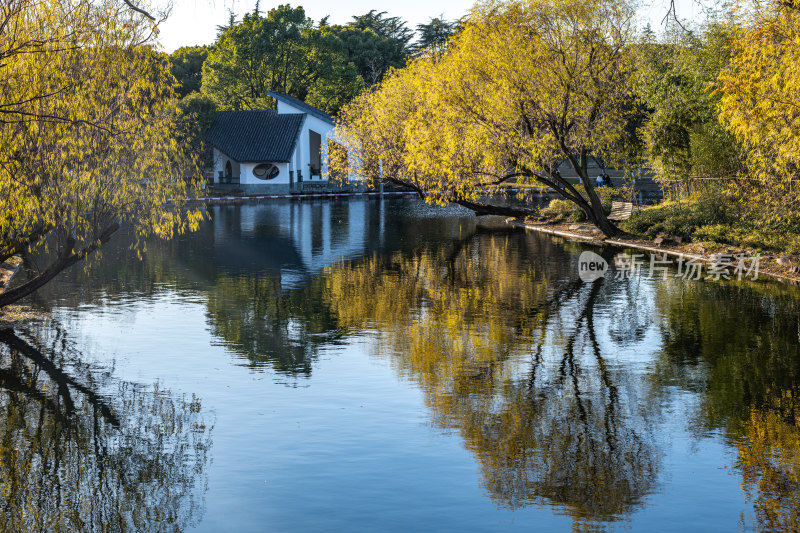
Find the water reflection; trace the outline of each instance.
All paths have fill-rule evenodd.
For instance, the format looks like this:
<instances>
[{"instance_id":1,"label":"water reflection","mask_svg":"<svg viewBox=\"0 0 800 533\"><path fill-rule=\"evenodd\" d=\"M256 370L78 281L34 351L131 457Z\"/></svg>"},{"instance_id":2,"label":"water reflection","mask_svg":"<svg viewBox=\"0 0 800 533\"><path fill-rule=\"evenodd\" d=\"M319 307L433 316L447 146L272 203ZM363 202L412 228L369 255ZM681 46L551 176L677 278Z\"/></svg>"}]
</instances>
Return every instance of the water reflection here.
<instances>
[{"instance_id":1,"label":"water reflection","mask_svg":"<svg viewBox=\"0 0 800 533\"><path fill-rule=\"evenodd\" d=\"M257 368L267 366L280 373L298 376L309 376L320 346L340 337L336 324L327 307L320 305L322 298L322 285L320 280L316 279L294 290L282 289L280 277L245 275L235 276L221 275L207 293L207 303L209 324L214 335L224 340L226 346L232 348L245 357L250 367Z\"/></svg>"},{"instance_id":2,"label":"water reflection","mask_svg":"<svg viewBox=\"0 0 800 533\"><path fill-rule=\"evenodd\" d=\"M199 399L174 398L168 391L115 381L110 371L89 366L62 329L52 324L32 332L0 331L0 506L3 510L0 526L3 531L180 531L199 521L202 515L206 457L210 445L209 430L204 424Z\"/></svg>"},{"instance_id":3,"label":"water reflection","mask_svg":"<svg viewBox=\"0 0 800 533\"><path fill-rule=\"evenodd\" d=\"M139 301L169 290L188 297L200 295L207 308L209 330L248 366L254 369L267 368L292 377L309 377L320 346L341 339L338 326L324 300L322 272L329 267L389 250L431 249L473 232L478 225L468 210L429 208L420 210L402 199L379 201L365 198L346 201L272 201L262 204L212 206L208 211L210 222L202 225L199 231L172 241L149 241L143 260L139 261L124 234L104 251L103 257L88 271L74 268L61 283L49 285L34 297L40 307L52 307L55 303L71 307Z\"/></svg>"},{"instance_id":4,"label":"water reflection","mask_svg":"<svg viewBox=\"0 0 800 533\"><path fill-rule=\"evenodd\" d=\"M597 529L610 522L632 519L663 492L675 463L671 431L690 433L696 442L719 441L731 455L718 454L716 468L729 467L744 492L726 496L749 505L742 527L764 530L797 530L800 518L800 301L797 290L766 284L725 284L656 278L607 279L586 285L577 280L575 265L582 247L519 231L489 230L458 212L439 211L410 202L349 201L214 207L211 221L196 234L149 246L144 262L128 261L126 246L111 250L89 275L75 269L71 282L50 287L39 296L42 305L78 306L178 294L204 306L208 329L241 365L305 379L318 369L318 354L326 347L367 339L378 357L391 362L398 375L421 389L433 426L458 437L480 467L480 483L497 507L519 510L545 505L572 518L575 529ZM75 386L105 379L82 374L74 383L59 381L42 365L36 379L47 379L48 387L31 388L16 370L3 370L8 394L19 394L58 425L69 405L99 418L104 431L118 431L91 397ZM3 368L13 368L12 351L20 369L32 363L9 343ZM158 405L161 400L142 394L124 402ZM101 432L108 448L119 450L119 440ZM111 417L127 411L114 404L106 406ZM179 485L189 478L179 471L171 474ZM21 340L40 347L41 341L25 337Z\"/></svg>"},{"instance_id":5,"label":"water reflection","mask_svg":"<svg viewBox=\"0 0 800 533\"><path fill-rule=\"evenodd\" d=\"M276 371L297 376L309 376L320 346L341 340L340 327L325 302L323 270L353 259L380 253L385 248L398 249L410 234L417 240L420 221L398 215L397 210L387 216L389 202L377 202L364 199L341 202L277 202L261 205L215 207L213 212L214 228L213 262L216 272L208 294L208 314L211 330L230 347L246 357L249 365L255 368L267 366ZM450 215L441 214L426 225L423 234L430 236L434 224L444 234L457 235L464 225L474 232L475 223ZM387 218L393 230L386 232Z\"/></svg>"},{"instance_id":6,"label":"water reflection","mask_svg":"<svg viewBox=\"0 0 800 533\"><path fill-rule=\"evenodd\" d=\"M391 357L401 374L420 383L437 425L458 431L481 465L484 486L498 504L512 508L546 501L572 516L578 529L590 529L630 515L657 487L666 436L654 427L665 416L661 400L675 386L700 395L691 425L700 440L718 428L726 429L731 447L738 452L737 466L759 530L795 530L800 516L800 420L797 398L800 381L800 312L792 289L722 285L671 280L655 283L642 279L600 280L589 285L563 277L563 266L575 261L568 253L535 237L476 235L441 253L396 254L326 271L330 303L342 328L378 331L381 354ZM652 330L660 332L660 347L653 370L607 358L617 349L641 346L643 356L653 347ZM598 330L598 313L604 326Z\"/></svg>"},{"instance_id":7,"label":"water reflection","mask_svg":"<svg viewBox=\"0 0 800 533\"><path fill-rule=\"evenodd\" d=\"M635 384L643 384L642 378L622 367L611 368L599 346L595 312L605 297L603 280L587 286L576 280L559 280L541 259L571 263L570 257L540 238L478 234L447 251L369 260L358 264L332 269L326 273L331 305L342 327L378 329L382 354L390 356L401 373L421 384L436 424L459 432L480 463L485 488L498 504L514 508L534 503L549 503L574 517L577 525L619 519L631 513L654 487L660 467L661 451L651 429L655 406L636 394Z\"/></svg>"},{"instance_id":8,"label":"water reflection","mask_svg":"<svg viewBox=\"0 0 800 533\"><path fill-rule=\"evenodd\" d=\"M663 343L659 380L701 393L701 403L692 424L699 437L717 428L724 429L731 447L737 451L736 471L741 476L746 498L752 503L755 525L761 531L794 531L800 529L800 355L800 303L792 289L772 284L734 287L716 284L675 283L659 287L656 304L662 316Z\"/></svg>"}]
</instances>

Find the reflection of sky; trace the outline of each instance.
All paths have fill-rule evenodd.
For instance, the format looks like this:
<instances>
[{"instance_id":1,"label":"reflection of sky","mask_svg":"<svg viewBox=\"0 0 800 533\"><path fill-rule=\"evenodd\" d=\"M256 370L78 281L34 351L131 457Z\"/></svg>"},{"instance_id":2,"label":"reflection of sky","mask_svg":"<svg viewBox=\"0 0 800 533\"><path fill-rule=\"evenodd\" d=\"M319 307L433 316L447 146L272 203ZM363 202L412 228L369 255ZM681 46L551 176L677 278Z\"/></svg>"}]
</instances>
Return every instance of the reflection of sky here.
<instances>
[{"instance_id":1,"label":"reflection of sky","mask_svg":"<svg viewBox=\"0 0 800 533\"><path fill-rule=\"evenodd\" d=\"M71 334L98 354L115 354L115 375L124 380L158 384L179 393L198 396L215 421L205 515L197 531L308 531L331 530L364 531L493 531L499 529L550 531L569 531L572 520L545 505L530 505L514 511L496 507L481 487L473 454L465 449L459 433L433 427L419 387L409 380L400 379L386 359L371 357L376 348L369 337L351 336L340 345L322 348L310 378L299 380L237 365L206 326L206 309L201 301L164 290L146 302L130 302L121 310L99 304L92 308L55 310L71 325ZM658 429L666 456L665 475L660 490L622 526L650 531L699 530L736 531L742 503L738 477L719 467L727 451L719 439L698 440L689 434L685 421L692 408L693 396L675 391L667 401L670 414ZM636 360L635 367L644 372L651 363L658 345L648 333L645 338L608 357L611 368ZM610 331L611 315L598 319L598 332ZM604 332L600 334L602 344L612 346Z\"/></svg>"},{"instance_id":2,"label":"reflection of sky","mask_svg":"<svg viewBox=\"0 0 800 533\"><path fill-rule=\"evenodd\" d=\"M162 292L156 301L130 308L124 315L106 314L102 308L87 312L58 311L73 316L76 331L98 351L116 355L116 373L122 378L147 383L157 382L175 391L200 396L204 408L213 412L215 422L205 515L198 531L332 531L418 530L459 531L494 528L499 521L568 529L569 519L546 512L528 516L496 509L477 484L474 460L457 435L446 435L430 428L421 392L410 382L398 380L388 363L371 357L371 341L353 337L342 347L323 349L310 380L288 381L232 364L230 355L205 328L205 307Z\"/></svg>"}]
</instances>

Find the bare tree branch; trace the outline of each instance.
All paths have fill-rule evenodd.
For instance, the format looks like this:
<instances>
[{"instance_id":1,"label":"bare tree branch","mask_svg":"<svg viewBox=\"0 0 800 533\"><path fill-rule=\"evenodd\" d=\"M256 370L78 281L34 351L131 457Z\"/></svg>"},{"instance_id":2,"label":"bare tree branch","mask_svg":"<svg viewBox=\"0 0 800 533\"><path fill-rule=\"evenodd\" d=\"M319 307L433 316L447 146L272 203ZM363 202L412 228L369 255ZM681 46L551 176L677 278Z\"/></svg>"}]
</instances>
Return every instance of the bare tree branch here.
<instances>
[{"instance_id":1,"label":"bare tree branch","mask_svg":"<svg viewBox=\"0 0 800 533\"><path fill-rule=\"evenodd\" d=\"M126 4L133 10L143 15L153 21L156 21L156 18L148 12L140 8L135 5L129 0L123 0L125 4Z\"/></svg>"}]
</instances>

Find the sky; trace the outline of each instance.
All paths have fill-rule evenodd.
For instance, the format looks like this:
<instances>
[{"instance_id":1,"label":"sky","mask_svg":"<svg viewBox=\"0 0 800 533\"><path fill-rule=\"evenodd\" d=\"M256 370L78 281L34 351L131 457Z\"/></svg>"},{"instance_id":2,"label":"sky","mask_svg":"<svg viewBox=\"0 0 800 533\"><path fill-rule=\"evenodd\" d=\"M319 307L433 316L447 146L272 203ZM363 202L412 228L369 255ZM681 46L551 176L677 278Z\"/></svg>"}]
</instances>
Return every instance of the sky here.
<instances>
[{"instance_id":1,"label":"sky","mask_svg":"<svg viewBox=\"0 0 800 533\"><path fill-rule=\"evenodd\" d=\"M380 11L386 11L389 16L398 16L405 20L411 29L415 29L416 25L442 15L447 19L456 19L464 15L473 4L474 0L404 0L397 2L382 2L375 0L360 0L338 1L324 0L278 1L260 0L260 9L263 13L282 3L288 3L294 6L301 5L308 16L317 22L326 15L330 15L329 23L340 24L349 22L352 16L366 13L373 9ZM233 9L240 21L242 14L252 11L255 5L255 0L173 0L172 16L161 26L160 40L167 53L182 46L213 43L216 36L216 26L225 24L228 19L228 9Z\"/></svg>"},{"instance_id":2,"label":"sky","mask_svg":"<svg viewBox=\"0 0 800 533\"><path fill-rule=\"evenodd\" d=\"M326 15L330 15L329 22L333 24L342 24L350 21L352 16L366 13L372 9L386 11L389 16L398 16L405 20L411 29L415 29L416 25L443 15L445 19L456 19L466 14L475 0L406 0L391 2L381 2L377 0L343 0L339 1L325 0L286 0L280 1L260 0L260 10L265 12L281 3L289 3L294 6L300 5L304 7L308 16L316 22ZM233 10L239 20L243 14L252 11L256 0L174 0L171 16L161 26L160 41L165 51L171 52L178 47L213 43L217 34L216 26L227 24L229 8ZM640 11L641 25L648 21L656 31L661 25L661 21L668 10L669 0L651 0L651 4L644 4ZM676 0L679 17L694 20L700 15L701 9L696 0ZM155 0L155 5L164 5L165 0Z\"/></svg>"}]
</instances>

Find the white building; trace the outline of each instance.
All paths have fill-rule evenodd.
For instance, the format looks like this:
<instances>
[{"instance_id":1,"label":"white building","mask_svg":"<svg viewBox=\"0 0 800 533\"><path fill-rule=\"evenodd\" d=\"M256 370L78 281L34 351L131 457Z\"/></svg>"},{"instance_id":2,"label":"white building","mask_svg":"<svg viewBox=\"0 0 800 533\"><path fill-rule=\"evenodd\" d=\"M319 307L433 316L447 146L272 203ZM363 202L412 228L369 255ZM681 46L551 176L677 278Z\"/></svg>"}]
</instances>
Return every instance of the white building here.
<instances>
[{"instance_id":1,"label":"white building","mask_svg":"<svg viewBox=\"0 0 800 533\"><path fill-rule=\"evenodd\" d=\"M231 184L249 193L285 194L302 188L301 184L312 182L327 182L327 155L335 124L331 116L293 97L281 93L272 92L267 93L278 101L278 110L248 111L221 111L205 137L213 145L215 182L219 184Z\"/></svg>"}]
</instances>

